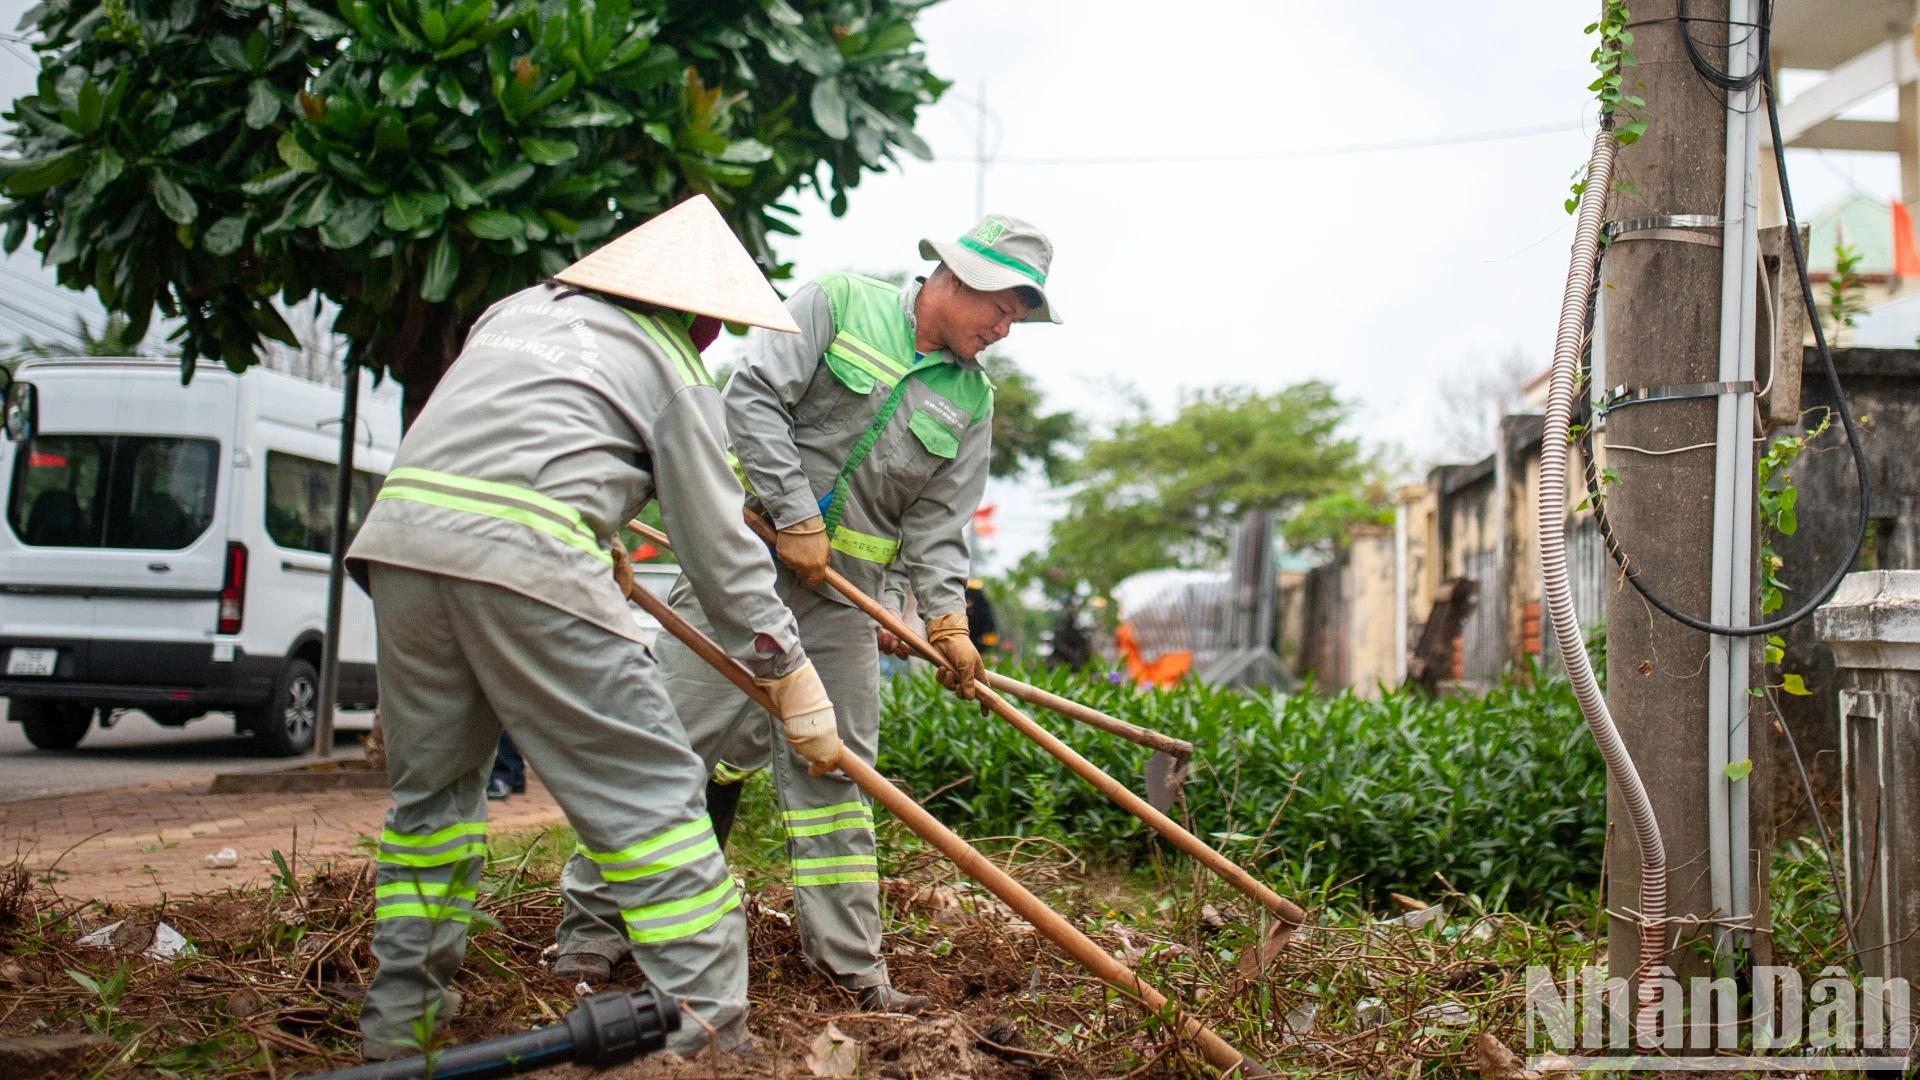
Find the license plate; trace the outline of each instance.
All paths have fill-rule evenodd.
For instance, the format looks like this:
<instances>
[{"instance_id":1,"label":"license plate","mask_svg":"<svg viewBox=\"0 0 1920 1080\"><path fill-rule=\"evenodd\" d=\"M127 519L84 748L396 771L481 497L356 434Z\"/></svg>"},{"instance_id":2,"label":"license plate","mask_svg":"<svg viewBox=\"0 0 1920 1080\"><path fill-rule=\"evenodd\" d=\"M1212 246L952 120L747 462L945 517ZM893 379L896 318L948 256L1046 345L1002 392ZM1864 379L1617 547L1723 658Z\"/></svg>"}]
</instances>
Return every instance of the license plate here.
<instances>
[{"instance_id":1,"label":"license plate","mask_svg":"<svg viewBox=\"0 0 1920 1080\"><path fill-rule=\"evenodd\" d=\"M10 649L5 673L10 676L52 676L55 672L58 656L58 650L54 648L14 648Z\"/></svg>"}]
</instances>

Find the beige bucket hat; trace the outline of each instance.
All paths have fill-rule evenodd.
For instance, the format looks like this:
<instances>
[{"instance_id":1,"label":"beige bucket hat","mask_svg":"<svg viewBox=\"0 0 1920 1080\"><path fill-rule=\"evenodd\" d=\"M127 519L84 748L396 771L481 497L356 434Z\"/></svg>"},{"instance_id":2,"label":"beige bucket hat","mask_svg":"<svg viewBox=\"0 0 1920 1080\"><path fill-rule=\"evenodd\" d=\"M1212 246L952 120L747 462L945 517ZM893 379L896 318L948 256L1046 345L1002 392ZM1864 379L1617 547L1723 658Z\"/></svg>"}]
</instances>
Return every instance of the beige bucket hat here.
<instances>
[{"instance_id":1,"label":"beige bucket hat","mask_svg":"<svg viewBox=\"0 0 1920 1080\"><path fill-rule=\"evenodd\" d=\"M951 243L922 239L918 248L923 258L944 263L968 286L987 293L1018 287L1032 288L1040 294L1041 302L1022 321L1064 322L1051 304L1045 288L1054 246L1044 233L1025 221L1005 215L989 214L968 234Z\"/></svg>"},{"instance_id":2,"label":"beige bucket hat","mask_svg":"<svg viewBox=\"0 0 1920 1080\"><path fill-rule=\"evenodd\" d=\"M800 330L765 277L708 197L697 195L648 220L553 276L554 280L587 289L732 322L796 333Z\"/></svg>"}]
</instances>

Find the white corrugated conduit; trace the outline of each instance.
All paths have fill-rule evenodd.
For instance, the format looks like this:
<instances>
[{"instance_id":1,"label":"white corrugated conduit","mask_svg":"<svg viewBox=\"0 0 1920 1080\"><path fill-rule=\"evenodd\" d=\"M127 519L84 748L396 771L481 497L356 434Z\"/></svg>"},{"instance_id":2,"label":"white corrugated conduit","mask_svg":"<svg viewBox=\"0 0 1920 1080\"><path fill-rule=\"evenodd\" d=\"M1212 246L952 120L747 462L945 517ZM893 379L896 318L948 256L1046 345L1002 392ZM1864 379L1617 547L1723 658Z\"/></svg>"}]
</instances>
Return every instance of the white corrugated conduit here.
<instances>
[{"instance_id":1,"label":"white corrugated conduit","mask_svg":"<svg viewBox=\"0 0 1920 1080\"><path fill-rule=\"evenodd\" d=\"M1589 659L1569 580L1565 529L1570 426L1594 297L1602 219L1617 145L1610 122L1603 122L1594 142L1591 162L1577 209L1575 236L1558 327L1542 445L1538 522L1544 598L1553 635L1583 715L1603 757L1613 786L1624 804L1640 858L1640 977L1664 963L1667 901L1666 855L1651 801L1611 715ZM1643 1005L1651 986L1641 983Z\"/></svg>"}]
</instances>

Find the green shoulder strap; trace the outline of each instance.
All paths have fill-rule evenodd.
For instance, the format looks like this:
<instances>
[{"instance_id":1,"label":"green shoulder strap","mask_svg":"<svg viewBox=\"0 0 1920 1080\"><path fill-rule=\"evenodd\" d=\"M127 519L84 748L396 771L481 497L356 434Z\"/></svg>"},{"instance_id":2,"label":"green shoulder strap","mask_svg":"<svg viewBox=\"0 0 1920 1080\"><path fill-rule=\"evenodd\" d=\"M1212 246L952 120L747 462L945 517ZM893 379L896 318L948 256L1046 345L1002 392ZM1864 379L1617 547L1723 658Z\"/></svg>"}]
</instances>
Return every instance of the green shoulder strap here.
<instances>
[{"instance_id":1,"label":"green shoulder strap","mask_svg":"<svg viewBox=\"0 0 1920 1080\"><path fill-rule=\"evenodd\" d=\"M837 475L824 518L825 527L830 539L837 533L840 520L850 497L848 477L864 462L897 409L912 376L897 382L879 411L852 449L845 463Z\"/></svg>"}]
</instances>

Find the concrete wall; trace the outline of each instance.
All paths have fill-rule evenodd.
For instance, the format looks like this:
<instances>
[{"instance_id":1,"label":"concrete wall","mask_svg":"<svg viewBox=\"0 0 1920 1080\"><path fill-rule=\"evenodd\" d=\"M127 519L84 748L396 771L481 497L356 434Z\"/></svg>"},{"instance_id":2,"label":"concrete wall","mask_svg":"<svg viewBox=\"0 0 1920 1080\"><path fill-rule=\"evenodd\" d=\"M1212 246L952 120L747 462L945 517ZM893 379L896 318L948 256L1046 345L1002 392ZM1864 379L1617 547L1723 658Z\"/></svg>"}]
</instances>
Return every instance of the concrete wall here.
<instances>
[{"instance_id":1,"label":"concrete wall","mask_svg":"<svg viewBox=\"0 0 1920 1080\"><path fill-rule=\"evenodd\" d=\"M1501 421L1499 452L1475 463L1434 467L1424 484L1404 487L1397 494L1399 520L1393 530L1358 529L1352 545L1312 572L1281 581L1281 656L1295 672L1314 672L1319 686L1372 693L1377 685L1395 686L1405 672L1401 656L1413 648L1433 610L1437 588L1452 578L1469 578L1479 585L1479 604L1461 628L1452 675L1442 681L1475 690L1535 663L1550 671L1559 667L1543 623L1537 529L1540 475L1539 446L1544 420L1536 414L1516 414ZM1587 627L1601 625L1608 566L1590 511L1576 509L1585 498L1584 482L1576 473L1562 497L1576 604Z\"/></svg>"},{"instance_id":2,"label":"concrete wall","mask_svg":"<svg viewBox=\"0 0 1920 1080\"><path fill-rule=\"evenodd\" d=\"M1406 536L1404 557L1395 559L1392 534L1364 531L1329 563L1282 586L1282 655L1296 672L1315 672L1319 687L1368 693L1397 681L1396 623L1404 619L1404 639L1410 649L1432 609L1434 590L1450 577L1474 578L1481 586L1479 606L1463 628L1457 682L1469 689L1484 686L1533 659L1548 673L1559 669L1556 651L1544 637L1537 535L1541 417L1517 414L1502 421L1500 452L1474 464L1437 466L1424 483L1398 494ZM1920 349L1837 351L1842 386L1861 425L1873 493L1871 546L1857 569L1920 570ZM1763 537L1779 554L1792 608L1817 591L1850 549L1857 525L1857 489L1851 457L1837 423L1791 470L1798 497L1796 535ZM1831 824L1837 825L1839 802L1838 682L1831 651L1817 640L1810 619L1789 630L1783 670L1804 677L1810 696L1776 695ZM1590 511L1575 509L1587 497L1578 462L1564 498L1574 602L1586 629L1604 624L1604 603L1621 575L1607 555ZM1812 826L1786 741L1764 737L1754 741L1756 757L1772 753L1776 777L1769 815L1754 825L1794 837ZM1833 400L1817 355L1807 350L1800 389L1802 407L1816 421ZM1622 588L1627 616L1648 617L1638 596ZM1395 564L1405 583L1404 600L1395 597ZM1800 429L1776 429L1768 441Z\"/></svg>"},{"instance_id":3,"label":"concrete wall","mask_svg":"<svg viewBox=\"0 0 1920 1080\"><path fill-rule=\"evenodd\" d=\"M1849 405L1856 417L1868 417L1861 434L1872 487L1873 546L1858 568L1886 570L1920 569L1920 416L1920 349L1836 351L1834 358ZM1799 528L1794 536L1768 538L1784 562L1779 574L1790 589L1786 607L1796 607L1824 583L1851 546L1857 526L1858 495L1854 467L1836 418L1833 429L1807 450L1793 470ZM1831 822L1838 806L1838 682L1832 652L1817 639L1811 619L1790 629L1782 670L1802 674L1811 695L1804 697L1776 694ZM1801 407L1815 424L1833 400L1816 352L1808 348L1803 363ZM1776 818L1789 835L1812 826L1797 784L1783 786ZM1775 763L1785 777L1795 777L1791 756ZM1779 753L1790 754L1782 741Z\"/></svg>"},{"instance_id":4,"label":"concrete wall","mask_svg":"<svg viewBox=\"0 0 1920 1080\"><path fill-rule=\"evenodd\" d=\"M1391 687L1398 683L1399 666L1395 651L1395 536L1392 528L1368 525L1355 527L1342 580L1343 598L1348 611L1345 684L1362 697L1376 696L1382 686Z\"/></svg>"}]
</instances>

